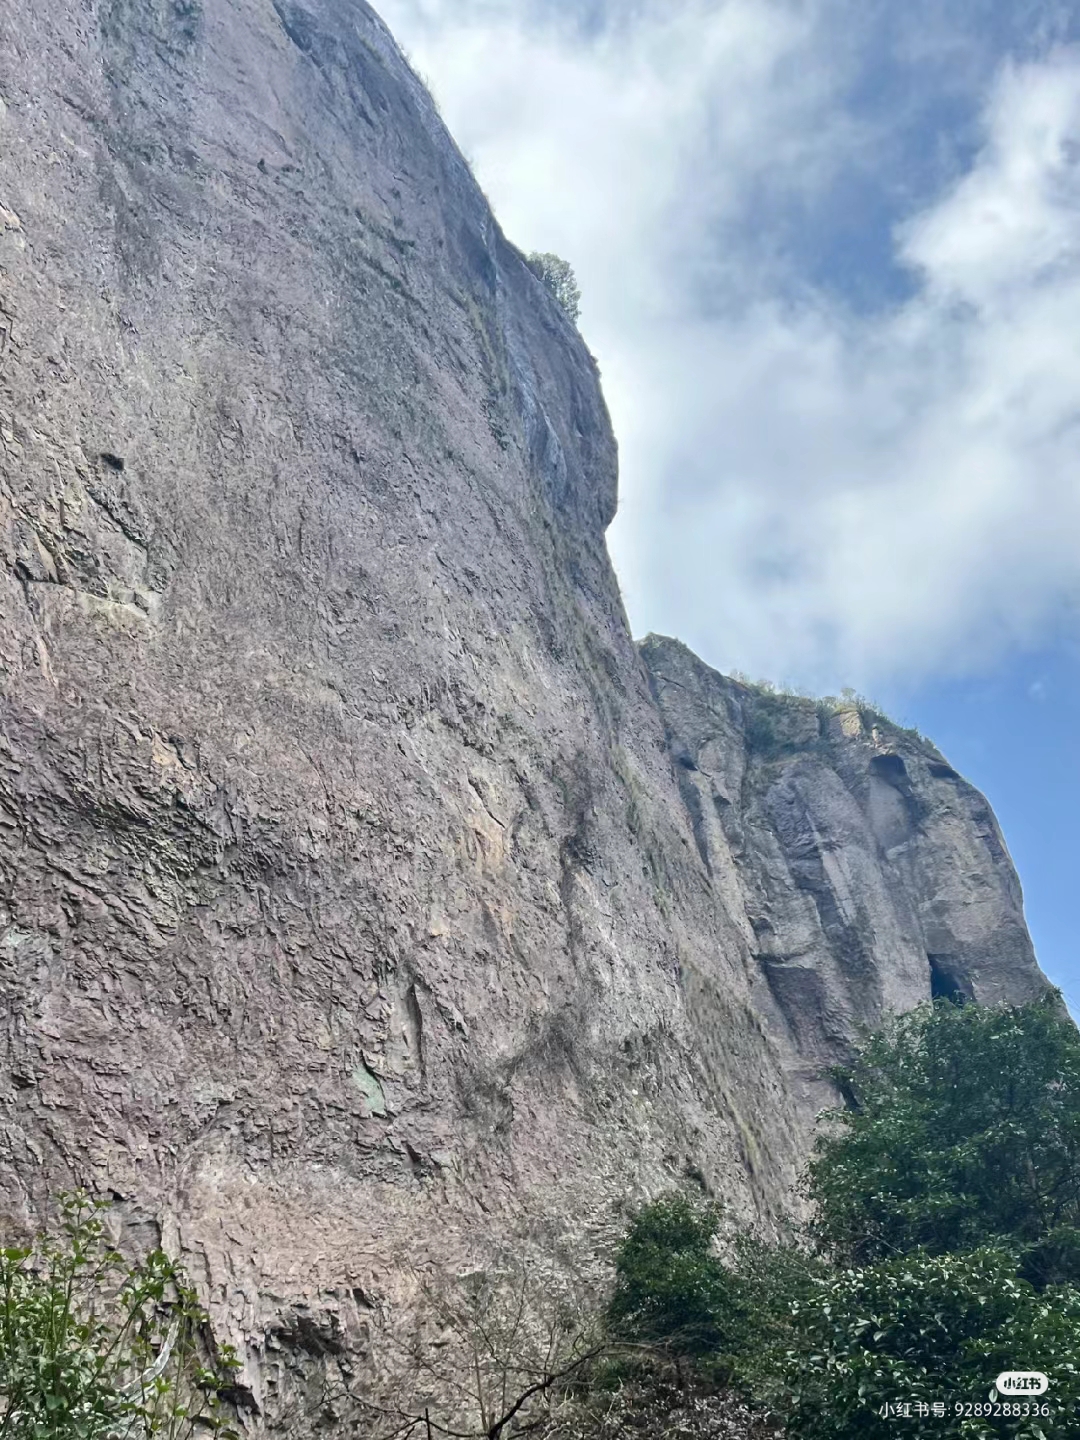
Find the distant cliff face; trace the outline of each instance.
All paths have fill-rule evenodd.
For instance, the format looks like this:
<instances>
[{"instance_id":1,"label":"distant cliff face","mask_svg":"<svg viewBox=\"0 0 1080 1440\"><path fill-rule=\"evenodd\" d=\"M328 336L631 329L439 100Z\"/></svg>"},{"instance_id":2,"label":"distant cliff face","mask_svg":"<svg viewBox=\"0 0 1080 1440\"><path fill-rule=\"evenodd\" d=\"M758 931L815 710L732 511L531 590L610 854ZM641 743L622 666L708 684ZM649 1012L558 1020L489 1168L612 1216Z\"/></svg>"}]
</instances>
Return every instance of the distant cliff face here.
<instances>
[{"instance_id":1,"label":"distant cliff face","mask_svg":"<svg viewBox=\"0 0 1080 1440\"><path fill-rule=\"evenodd\" d=\"M1047 988L1024 924L1020 888L1000 831L986 800L955 772L931 743L858 705L831 706L742 684L714 672L677 641L650 636L641 647L662 714L699 855L752 955L756 976L755 1010L768 1018L800 1095L819 1094L820 1074L864 1027L937 996L989 1004L1035 998Z\"/></svg>"},{"instance_id":2,"label":"distant cliff face","mask_svg":"<svg viewBox=\"0 0 1080 1440\"><path fill-rule=\"evenodd\" d=\"M219 1329L241 1346L252 1416L274 1423L328 1364L378 1365L379 1335L408 1305L406 1271L463 1259L526 1214L573 1227L690 1174L767 1226L785 1206L824 1087L816 1074L848 1046L854 1024L947 988L1020 999L1040 989L1010 864L987 806L928 749L794 702L762 719L751 696L668 641L633 647L602 539L616 502L616 453L593 362L576 332L506 240L422 89L363 0L10 1L0 14L0 834L0 1211L7 1227L28 1223L56 1187L80 1184L114 1198L139 1235L163 1234L205 1292Z\"/></svg>"}]
</instances>

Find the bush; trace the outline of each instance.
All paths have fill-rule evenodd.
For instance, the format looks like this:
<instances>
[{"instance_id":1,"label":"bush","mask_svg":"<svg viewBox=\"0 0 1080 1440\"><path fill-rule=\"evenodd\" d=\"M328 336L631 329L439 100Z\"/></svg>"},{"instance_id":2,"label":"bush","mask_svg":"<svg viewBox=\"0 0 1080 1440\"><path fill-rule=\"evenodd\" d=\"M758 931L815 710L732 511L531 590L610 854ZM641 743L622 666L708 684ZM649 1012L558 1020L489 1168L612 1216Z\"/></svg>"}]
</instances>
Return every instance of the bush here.
<instances>
[{"instance_id":1,"label":"bush","mask_svg":"<svg viewBox=\"0 0 1080 1440\"><path fill-rule=\"evenodd\" d=\"M774 758L781 748L774 720L766 708L755 706L747 716L744 732L747 748L750 754Z\"/></svg>"},{"instance_id":2,"label":"bush","mask_svg":"<svg viewBox=\"0 0 1080 1440\"><path fill-rule=\"evenodd\" d=\"M914 1440L943 1436L1062 1440L1080 1433L1080 1272L1080 1038L1053 995L1027 1006L990 1009L941 1003L904 1016L867 1041L855 1063L838 1077L851 1101L819 1141L808 1178L821 1254L741 1240L727 1269L713 1252L717 1211L679 1196L657 1201L634 1219L618 1251L610 1323L619 1332L687 1356L693 1386L728 1380L784 1420L790 1440L884 1440L900 1427ZM1004 1370L1039 1370L1050 1376L1050 1390L1042 1403L997 1397L1013 1409L1001 1416L955 1413L956 1404L988 1407L995 1378ZM903 1418L881 1407L910 1405Z\"/></svg>"},{"instance_id":3,"label":"bush","mask_svg":"<svg viewBox=\"0 0 1080 1440\"><path fill-rule=\"evenodd\" d=\"M741 1396L683 1376L682 1382L668 1369L640 1365L635 1373L612 1386L595 1382L563 1397L546 1426L537 1433L541 1440L625 1440L637 1436L644 1440L780 1440L776 1426L750 1407Z\"/></svg>"},{"instance_id":4,"label":"bush","mask_svg":"<svg viewBox=\"0 0 1080 1440\"><path fill-rule=\"evenodd\" d=\"M229 1436L219 1402L236 1366L231 1351L224 1351L212 1369L200 1362L197 1352L198 1332L207 1319L175 1265L159 1249L138 1263L128 1263L106 1243L98 1206L81 1195L62 1198L59 1236L42 1236L31 1246L0 1249L0 1432L9 1440L111 1440L115 1437L186 1436L197 1427Z\"/></svg>"},{"instance_id":5,"label":"bush","mask_svg":"<svg viewBox=\"0 0 1080 1440\"><path fill-rule=\"evenodd\" d=\"M675 1194L657 1200L636 1214L619 1246L615 1258L615 1286L608 1310L608 1323L613 1336L663 1347L673 1354L708 1358L722 1365L740 1346L748 1321L745 1283L725 1267L712 1251L720 1217L716 1206Z\"/></svg>"},{"instance_id":6,"label":"bush","mask_svg":"<svg viewBox=\"0 0 1080 1440\"><path fill-rule=\"evenodd\" d=\"M526 264L550 292L571 321L576 322L579 318L581 293L572 268L569 263L553 253L534 252L527 257Z\"/></svg>"},{"instance_id":7,"label":"bush","mask_svg":"<svg viewBox=\"0 0 1080 1440\"><path fill-rule=\"evenodd\" d=\"M1042 1251L1046 1280L1078 1277L1076 1232L1080 1227L1080 1036L1054 996L1026 1006L990 1009L941 1003L906 1014L869 1042L854 1065L841 1077L854 1106L833 1116L834 1128L820 1140L810 1170L810 1192L817 1208L816 1232L845 1259L858 1263L921 1247L938 1254L982 1246L990 1236L1024 1241L1033 1247L1032 1278L1039 1276L1035 1248Z\"/></svg>"},{"instance_id":8,"label":"bush","mask_svg":"<svg viewBox=\"0 0 1080 1440\"><path fill-rule=\"evenodd\" d=\"M901 1424L907 1437L1013 1435L1028 1440L1064 1440L1080 1432L1080 1292L1066 1288L1041 1296L1017 1274L1018 1252L999 1248L985 1248L963 1255L912 1254L863 1269L846 1269L819 1278L810 1292L791 1304L792 1332L786 1348L776 1347L769 1358L780 1385L772 1397L784 1413L792 1434L803 1440L847 1440L851 1437L893 1437ZM995 1377L1004 1370L1041 1370L1050 1377L1049 1417L956 1417L957 1402L987 1403ZM881 1413L882 1406L911 1401L913 1418L901 1420ZM946 1403L948 1419L915 1413L918 1407Z\"/></svg>"},{"instance_id":9,"label":"bush","mask_svg":"<svg viewBox=\"0 0 1080 1440\"><path fill-rule=\"evenodd\" d=\"M783 1354L793 1341L794 1325L793 1308L797 1302L809 1302L818 1292L820 1283L834 1272L828 1263L799 1245L771 1245L743 1235L736 1242L733 1268L740 1278L745 1305L746 1321L733 1347L730 1364L731 1379L746 1393L764 1399L775 1394L776 1354Z\"/></svg>"}]
</instances>

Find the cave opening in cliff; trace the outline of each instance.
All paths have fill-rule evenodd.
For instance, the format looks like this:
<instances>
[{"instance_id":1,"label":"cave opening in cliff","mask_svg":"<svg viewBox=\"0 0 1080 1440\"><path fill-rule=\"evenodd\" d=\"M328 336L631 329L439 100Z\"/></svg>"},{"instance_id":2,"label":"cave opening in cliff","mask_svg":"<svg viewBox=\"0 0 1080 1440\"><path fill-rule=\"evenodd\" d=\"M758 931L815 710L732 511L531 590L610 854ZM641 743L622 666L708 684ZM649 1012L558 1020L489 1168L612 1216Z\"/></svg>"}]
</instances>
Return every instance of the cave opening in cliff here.
<instances>
[{"instance_id":1,"label":"cave opening in cliff","mask_svg":"<svg viewBox=\"0 0 1080 1440\"><path fill-rule=\"evenodd\" d=\"M932 1000L945 999L956 1005L963 1005L971 999L970 987L962 979L957 976L950 957L930 954L928 958L931 984L931 996Z\"/></svg>"}]
</instances>

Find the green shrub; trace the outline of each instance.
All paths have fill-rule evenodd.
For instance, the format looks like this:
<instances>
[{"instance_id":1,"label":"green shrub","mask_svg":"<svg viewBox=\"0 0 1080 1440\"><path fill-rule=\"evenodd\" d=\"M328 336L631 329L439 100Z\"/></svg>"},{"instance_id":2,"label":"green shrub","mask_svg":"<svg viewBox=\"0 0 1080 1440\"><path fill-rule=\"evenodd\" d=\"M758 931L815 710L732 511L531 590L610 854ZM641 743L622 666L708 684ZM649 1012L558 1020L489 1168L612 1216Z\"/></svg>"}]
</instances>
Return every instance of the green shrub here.
<instances>
[{"instance_id":1,"label":"green shrub","mask_svg":"<svg viewBox=\"0 0 1080 1440\"><path fill-rule=\"evenodd\" d=\"M615 1289L608 1307L608 1324L613 1336L662 1347L674 1354L709 1358L720 1365L741 1345L748 1318L744 1281L725 1268L712 1249L720 1217L715 1205L694 1201L680 1193L655 1200L634 1217L615 1255Z\"/></svg>"},{"instance_id":2,"label":"green shrub","mask_svg":"<svg viewBox=\"0 0 1080 1440\"><path fill-rule=\"evenodd\" d=\"M768 710L763 707L756 707L750 710L745 723L745 737L748 750L752 754L768 757L772 757L779 753L780 746L774 721Z\"/></svg>"},{"instance_id":3,"label":"green shrub","mask_svg":"<svg viewBox=\"0 0 1080 1440\"><path fill-rule=\"evenodd\" d=\"M893 1435L900 1424L908 1436L1014 1436L1058 1440L1080 1433L1080 1291L1071 1284L1080 1274L1080 1037L1053 995L1027 1006L990 1009L941 1003L902 1016L870 1040L840 1079L851 1104L818 1142L808 1184L816 1208L815 1231L836 1263L792 1292L785 1319L762 1337L762 1353L752 1375L759 1395L772 1399L798 1440L837 1440ZM956 1416L956 1402L987 1403L994 1379L1002 1370L1040 1370L1050 1376L1049 1415ZM905 1401L916 1408L903 1419L881 1414L881 1407ZM945 1401L948 1418L931 1413Z\"/></svg>"},{"instance_id":4,"label":"green shrub","mask_svg":"<svg viewBox=\"0 0 1080 1440\"><path fill-rule=\"evenodd\" d=\"M732 1267L740 1279L745 1306L745 1324L735 1337L731 1355L730 1372L733 1379L746 1393L761 1397L771 1395L776 1353L783 1353L792 1341L793 1331L792 1305L815 1294L820 1281L832 1273L832 1266L803 1246L768 1244L749 1236L742 1236L736 1241Z\"/></svg>"},{"instance_id":5,"label":"green shrub","mask_svg":"<svg viewBox=\"0 0 1080 1440\"><path fill-rule=\"evenodd\" d=\"M1053 996L1026 1006L989 1009L940 1002L903 1016L870 1041L843 1079L855 1106L833 1116L833 1128L820 1139L810 1170L810 1192L817 1209L816 1232L844 1257L859 1264L922 1246L934 1253L976 1248L992 1237L1007 1237L1032 1245L1031 1278L1038 1278L1041 1251L1046 1280L1080 1278L1076 1260L1080 1247L1069 1235L1080 1227L1080 1036Z\"/></svg>"},{"instance_id":6,"label":"green shrub","mask_svg":"<svg viewBox=\"0 0 1080 1440\"><path fill-rule=\"evenodd\" d=\"M571 321L575 322L579 319L581 294L574 272L569 263L553 253L532 252L527 258L526 262L531 270L550 292Z\"/></svg>"},{"instance_id":7,"label":"green shrub","mask_svg":"<svg viewBox=\"0 0 1080 1440\"><path fill-rule=\"evenodd\" d=\"M222 1351L212 1367L199 1361L197 1341L207 1319L176 1266L158 1249L141 1262L129 1263L106 1243L99 1207L82 1195L62 1198L59 1235L40 1237L33 1246L0 1249L0 1433L8 1440L141 1440L153 1436L182 1437L197 1429L232 1435L225 1425L220 1400L236 1366L231 1350Z\"/></svg>"},{"instance_id":8,"label":"green shrub","mask_svg":"<svg viewBox=\"0 0 1080 1440\"><path fill-rule=\"evenodd\" d=\"M847 1440L851 1437L894 1437L899 1431L915 1440L942 1436L985 1437L1007 1435L1033 1440L1066 1440L1080 1433L1080 1292L1068 1287L1041 1295L1017 1274L1017 1251L986 1248L962 1255L911 1254L862 1269L844 1269L822 1277L791 1305L792 1332L784 1347L773 1347L769 1367L779 1381L771 1396L798 1440ZM987 1404L997 1374L1007 1370L1041 1370L1052 1381L1046 1399L1051 1416L957 1416L957 1403ZM882 1415L882 1407L903 1402L913 1405L910 1418ZM945 1402L948 1418L933 1416L932 1405ZM918 1406L927 1405L929 1413L918 1416Z\"/></svg>"}]
</instances>

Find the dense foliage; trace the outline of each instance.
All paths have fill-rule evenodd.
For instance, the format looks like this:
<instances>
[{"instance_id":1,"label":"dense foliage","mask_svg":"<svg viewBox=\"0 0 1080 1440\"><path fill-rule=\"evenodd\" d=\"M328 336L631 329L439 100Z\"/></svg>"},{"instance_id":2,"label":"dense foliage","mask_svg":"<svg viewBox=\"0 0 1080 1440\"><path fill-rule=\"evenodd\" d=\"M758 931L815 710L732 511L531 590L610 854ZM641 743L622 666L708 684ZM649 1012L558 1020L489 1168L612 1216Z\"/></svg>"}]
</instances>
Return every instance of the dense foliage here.
<instances>
[{"instance_id":1,"label":"dense foliage","mask_svg":"<svg viewBox=\"0 0 1080 1440\"><path fill-rule=\"evenodd\" d=\"M212 1366L199 1360L196 1342L206 1319L175 1265L158 1249L141 1262L129 1263L107 1243L98 1206L79 1195L61 1200L61 1220L56 1234L41 1236L33 1246L0 1249L0 1434L7 1440L109 1440L120 1435L133 1440L186 1436L196 1429L227 1434L220 1401L235 1365L230 1352L219 1356Z\"/></svg>"},{"instance_id":2,"label":"dense foliage","mask_svg":"<svg viewBox=\"0 0 1080 1440\"><path fill-rule=\"evenodd\" d=\"M833 1128L821 1139L809 1174L819 1236L852 1262L874 1260L922 1246L937 1254L983 1245L989 1237L1009 1237L1036 1245L1054 1233L1059 1255L1069 1248L1066 1229L1080 1226L1080 1034L1061 1014L1055 997L1025 1007L992 1009L944 1004L904 1016L869 1042L842 1080L854 1105L833 1117Z\"/></svg>"},{"instance_id":3,"label":"dense foliage","mask_svg":"<svg viewBox=\"0 0 1080 1440\"><path fill-rule=\"evenodd\" d=\"M670 1348L673 1353L702 1357L722 1357L739 1343L747 1323L747 1299L742 1279L720 1263L711 1246L720 1220L716 1207L675 1193L642 1210L632 1221L618 1249L615 1262L616 1286L607 1312L611 1333Z\"/></svg>"},{"instance_id":4,"label":"dense foliage","mask_svg":"<svg viewBox=\"0 0 1080 1440\"><path fill-rule=\"evenodd\" d=\"M664 1198L635 1217L618 1254L610 1322L622 1332L692 1356L705 1387L721 1372L784 1421L791 1440L851 1440L855 1437L948 1436L1063 1440L1080 1434L1080 1248L1080 1038L1055 996L1029 1006L988 1009L939 1003L901 1018L867 1042L853 1066L837 1077L851 1104L828 1118L807 1177L815 1218L806 1246L777 1250L743 1241L723 1264L716 1251L717 1211L682 1198ZM1042 1371L1051 1382L1044 1398L997 1396L993 1381L1007 1370Z\"/></svg>"},{"instance_id":5,"label":"dense foliage","mask_svg":"<svg viewBox=\"0 0 1080 1440\"><path fill-rule=\"evenodd\" d=\"M803 1440L843 1440L856 1436L883 1437L895 1432L904 1404L914 1412L903 1418L907 1434L975 1437L1009 1435L1057 1440L1076 1435L1080 1380L1080 1292L1070 1288L1040 1294L1017 1274L1017 1253L997 1247L957 1254L932 1255L919 1251L863 1268L845 1268L820 1277L805 1296L791 1302L787 1342L771 1354L772 1391L793 1435ZM1040 1370L1049 1376L1048 1414L986 1415L992 1392L994 1377L1008 1370Z\"/></svg>"},{"instance_id":6,"label":"dense foliage","mask_svg":"<svg viewBox=\"0 0 1080 1440\"><path fill-rule=\"evenodd\" d=\"M574 272L569 263L553 253L534 252L527 257L527 265L550 292L571 321L576 322L579 317L581 294Z\"/></svg>"}]
</instances>

